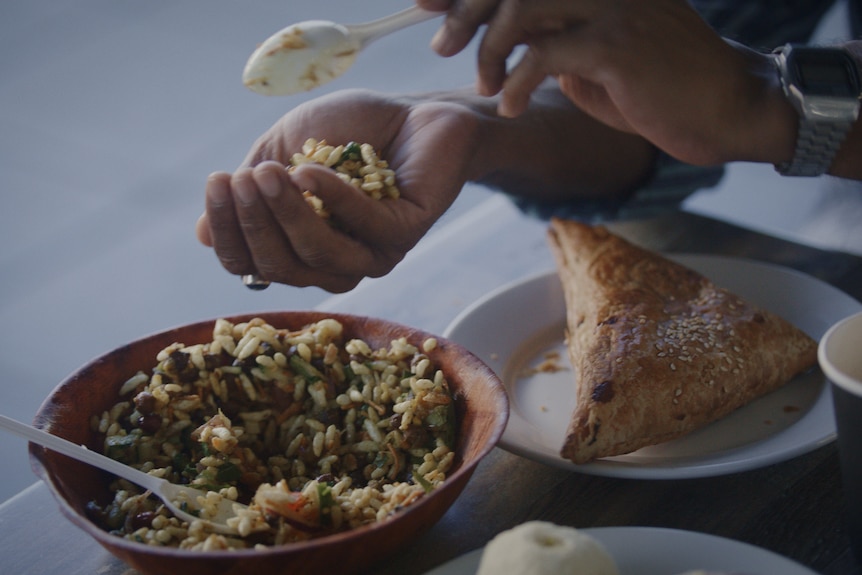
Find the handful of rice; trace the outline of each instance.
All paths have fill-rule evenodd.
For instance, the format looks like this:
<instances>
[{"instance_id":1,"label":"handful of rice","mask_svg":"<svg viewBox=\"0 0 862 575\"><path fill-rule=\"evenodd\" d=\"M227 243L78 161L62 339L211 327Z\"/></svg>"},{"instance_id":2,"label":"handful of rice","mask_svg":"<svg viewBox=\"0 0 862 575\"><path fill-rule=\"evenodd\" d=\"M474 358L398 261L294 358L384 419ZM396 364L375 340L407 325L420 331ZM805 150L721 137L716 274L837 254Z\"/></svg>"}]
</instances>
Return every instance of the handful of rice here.
<instances>
[{"instance_id":1,"label":"handful of rice","mask_svg":"<svg viewBox=\"0 0 862 575\"><path fill-rule=\"evenodd\" d=\"M345 340L341 323L328 318L294 331L277 329L259 319L235 325L225 320L216 321L211 342L192 345L176 343L159 352L152 374L138 373L122 386L117 405L92 419L92 426L104 435L104 452L112 458L173 482L199 487L203 500L213 507L221 497L249 504L248 510L240 515L235 536L210 533L202 521L184 522L171 515L158 500L121 478L112 484L113 500L106 505L90 504L90 515L114 534L143 543L206 550L275 545L312 538L383 520L443 482L454 460L455 423L453 399L444 375L427 356L437 344L430 338L418 348L402 338L376 351L361 339ZM205 502L200 516L208 514Z\"/></svg>"},{"instance_id":2,"label":"handful of rice","mask_svg":"<svg viewBox=\"0 0 862 575\"><path fill-rule=\"evenodd\" d=\"M397 199L400 194L395 182L395 174L386 161L379 158L377 152L370 144L351 142L345 145L331 146L324 140L319 141L310 137L302 146L302 152L293 154L288 171L304 163L316 163L332 168L343 181L365 192L371 197L378 200L386 198ZM331 217L320 198L305 190L303 196L319 216L326 218Z\"/></svg>"}]
</instances>

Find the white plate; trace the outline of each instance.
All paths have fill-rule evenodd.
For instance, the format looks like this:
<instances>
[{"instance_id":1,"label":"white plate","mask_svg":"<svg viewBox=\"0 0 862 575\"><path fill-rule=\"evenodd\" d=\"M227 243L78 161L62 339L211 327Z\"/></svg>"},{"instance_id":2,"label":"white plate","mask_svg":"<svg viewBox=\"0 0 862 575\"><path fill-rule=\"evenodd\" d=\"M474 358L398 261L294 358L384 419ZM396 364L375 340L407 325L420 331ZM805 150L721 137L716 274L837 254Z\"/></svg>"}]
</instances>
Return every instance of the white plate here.
<instances>
[{"instance_id":1,"label":"white plate","mask_svg":"<svg viewBox=\"0 0 862 575\"><path fill-rule=\"evenodd\" d=\"M832 441L836 433L830 391L819 368L801 376L779 390L748 405L725 418L680 439L579 466L558 455L574 405L574 378L564 345L565 303L556 271L552 270L511 283L486 295L456 317L443 335L468 347L503 379L510 397L511 413L499 446L514 453L555 466L591 474L618 477L667 479L712 476L752 469L796 457ZM791 321L818 340L833 323L862 309L862 304L840 290L811 276L784 267L736 258L698 255L675 255L671 258L700 272L721 286ZM559 356L556 362L564 371L528 374L550 352Z\"/></svg>"},{"instance_id":2,"label":"white plate","mask_svg":"<svg viewBox=\"0 0 862 575\"><path fill-rule=\"evenodd\" d=\"M697 569L745 573L749 575L817 575L814 571L773 552L748 544L724 538L695 532L660 528L640 527L609 527L582 530L601 542L614 559L621 575L675 575ZM477 549L430 571L425 575L476 575L483 549Z\"/></svg>"}]
</instances>

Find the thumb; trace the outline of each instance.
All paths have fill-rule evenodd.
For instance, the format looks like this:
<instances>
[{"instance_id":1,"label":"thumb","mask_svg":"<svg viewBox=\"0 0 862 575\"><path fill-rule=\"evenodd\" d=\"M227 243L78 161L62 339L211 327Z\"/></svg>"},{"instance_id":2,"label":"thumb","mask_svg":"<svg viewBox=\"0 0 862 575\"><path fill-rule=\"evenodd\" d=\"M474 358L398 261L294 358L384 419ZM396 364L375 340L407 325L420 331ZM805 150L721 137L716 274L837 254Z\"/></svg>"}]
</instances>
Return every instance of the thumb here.
<instances>
[{"instance_id":1,"label":"thumb","mask_svg":"<svg viewBox=\"0 0 862 575\"><path fill-rule=\"evenodd\" d=\"M199 242L205 246L212 248L213 244L207 214L203 213L196 222L195 230L196 236Z\"/></svg>"}]
</instances>

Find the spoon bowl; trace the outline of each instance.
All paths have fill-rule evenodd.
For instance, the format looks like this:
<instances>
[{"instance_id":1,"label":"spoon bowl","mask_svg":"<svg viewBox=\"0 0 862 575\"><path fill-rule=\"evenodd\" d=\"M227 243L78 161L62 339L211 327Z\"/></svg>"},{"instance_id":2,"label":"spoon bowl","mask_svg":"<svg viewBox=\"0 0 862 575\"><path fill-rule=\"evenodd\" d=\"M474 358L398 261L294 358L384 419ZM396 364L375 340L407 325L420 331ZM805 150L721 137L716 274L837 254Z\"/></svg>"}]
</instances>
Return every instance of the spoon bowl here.
<instances>
[{"instance_id":1,"label":"spoon bowl","mask_svg":"<svg viewBox=\"0 0 862 575\"><path fill-rule=\"evenodd\" d=\"M401 29L441 15L441 12L430 12L415 6L384 18L367 23L346 25L324 20L312 20L293 24L281 30L262 43L251 55L243 71L243 82L249 89L263 95L276 96L288 95L311 90L340 76L352 66L361 50L376 39Z\"/></svg>"},{"instance_id":2,"label":"spoon bowl","mask_svg":"<svg viewBox=\"0 0 862 575\"><path fill-rule=\"evenodd\" d=\"M164 479L148 474L82 446L0 414L0 428L20 436L36 444L116 475L150 491L159 498L174 515L187 522L202 521L213 531L226 534L237 534L237 512L246 506L223 497L217 502L217 513L211 518L203 519L185 510L200 511L202 492L194 488L171 483Z\"/></svg>"}]
</instances>

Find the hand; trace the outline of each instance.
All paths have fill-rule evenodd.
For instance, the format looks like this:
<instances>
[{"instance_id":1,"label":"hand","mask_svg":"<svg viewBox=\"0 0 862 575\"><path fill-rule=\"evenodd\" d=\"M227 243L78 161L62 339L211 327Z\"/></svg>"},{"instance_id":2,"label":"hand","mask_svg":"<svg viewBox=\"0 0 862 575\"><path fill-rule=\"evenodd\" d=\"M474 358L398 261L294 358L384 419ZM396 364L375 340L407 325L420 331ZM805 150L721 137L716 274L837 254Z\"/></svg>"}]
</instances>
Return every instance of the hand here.
<instances>
[{"instance_id":1,"label":"hand","mask_svg":"<svg viewBox=\"0 0 862 575\"><path fill-rule=\"evenodd\" d=\"M200 242L213 248L223 266L231 273L240 275L255 273L267 280L297 286L316 285L334 293L352 289L362 278L383 276L396 265L452 203L467 179L467 163L474 154L477 138L473 115L460 105L448 103L417 103L361 91L346 91L307 102L285 115L257 141L241 167L232 174L216 173L209 177L206 188L206 210L196 226ZM396 173L396 183L402 196L396 200L375 200L340 180L329 167L307 164L288 174L284 166L308 137L327 140L331 145L353 141L371 144ZM307 189L323 200L335 225L317 216L301 195Z\"/></svg>"},{"instance_id":2,"label":"hand","mask_svg":"<svg viewBox=\"0 0 862 575\"><path fill-rule=\"evenodd\" d=\"M778 162L789 157L795 137L795 113L783 97L772 62L765 56L722 40L684 0L577 0L535 0L528 2L513 0L417 0L421 4L432 9L449 9L449 14L433 45L444 56L461 50L484 21L488 24L478 50L478 90L487 96L501 92L499 112L506 117L523 113L535 88L548 76L556 77L562 91L578 107L609 126L641 136L678 159L695 164L711 164L734 160ZM528 48L510 72L506 68L506 61L518 44Z\"/></svg>"}]
</instances>

